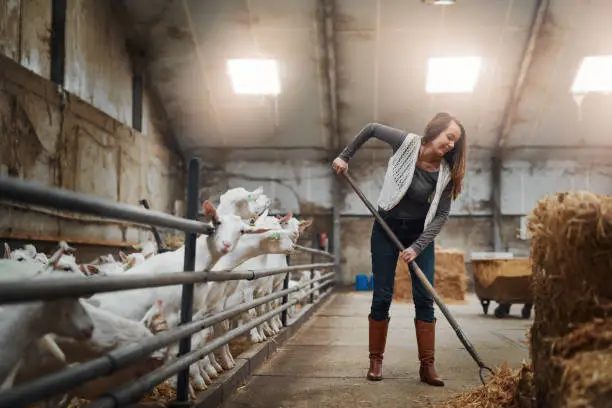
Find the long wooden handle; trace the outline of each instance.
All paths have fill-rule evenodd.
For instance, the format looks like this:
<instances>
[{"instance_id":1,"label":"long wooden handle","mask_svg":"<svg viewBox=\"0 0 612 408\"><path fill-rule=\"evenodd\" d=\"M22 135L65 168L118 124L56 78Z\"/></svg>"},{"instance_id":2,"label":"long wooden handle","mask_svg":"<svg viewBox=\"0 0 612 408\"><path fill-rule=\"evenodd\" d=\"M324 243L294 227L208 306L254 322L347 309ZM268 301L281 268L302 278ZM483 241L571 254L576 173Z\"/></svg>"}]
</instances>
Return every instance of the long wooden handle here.
<instances>
[{"instance_id":1,"label":"long wooden handle","mask_svg":"<svg viewBox=\"0 0 612 408\"><path fill-rule=\"evenodd\" d=\"M485 368L491 371L488 367L486 367L472 345L467 339L456 320L454 318L416 262L412 261L410 264L418 278L426 289L432 296L440 309L452 327L466 349L481 369ZM351 175L348 174L348 170L341 173L367 207L380 225L399 250L403 251L405 248L383 219L378 212L365 196L355 182Z\"/></svg>"}]
</instances>

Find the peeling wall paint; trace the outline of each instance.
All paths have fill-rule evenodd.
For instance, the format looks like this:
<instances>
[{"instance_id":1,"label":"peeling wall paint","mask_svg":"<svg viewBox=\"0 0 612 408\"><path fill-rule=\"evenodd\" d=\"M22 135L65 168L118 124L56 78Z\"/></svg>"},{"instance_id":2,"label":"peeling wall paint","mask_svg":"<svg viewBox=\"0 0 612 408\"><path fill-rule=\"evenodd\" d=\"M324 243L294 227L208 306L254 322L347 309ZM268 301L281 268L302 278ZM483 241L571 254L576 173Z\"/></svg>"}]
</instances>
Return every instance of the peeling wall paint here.
<instances>
[{"instance_id":1,"label":"peeling wall paint","mask_svg":"<svg viewBox=\"0 0 612 408\"><path fill-rule=\"evenodd\" d=\"M176 199L183 199L184 173L182 160L161 143L127 127L70 94L63 109L52 84L3 57L0 79L0 173L18 177L93 195L99 197L136 205L141 198L149 198L152 209L173 213ZM134 242L147 238L148 232L140 228L105 221L99 222L78 216L59 217L4 205L0 209L0 233L5 235L23 234L91 240L102 242Z\"/></svg>"},{"instance_id":2,"label":"peeling wall paint","mask_svg":"<svg viewBox=\"0 0 612 408\"><path fill-rule=\"evenodd\" d=\"M126 46L125 30L119 19L114 16L109 2L90 0L76 0L67 2L66 37L65 89L81 98L120 122L129 126L132 122L132 62ZM0 8L0 52L42 77L49 79L50 75L51 2L47 0L7 0ZM150 87L148 83L144 89L143 108L143 133L168 133L167 125L158 119L160 106L153 107Z\"/></svg>"},{"instance_id":3,"label":"peeling wall paint","mask_svg":"<svg viewBox=\"0 0 612 408\"><path fill-rule=\"evenodd\" d=\"M46 78L50 77L50 37L51 15L51 3L47 0L6 0L0 7L0 53L20 63L28 69Z\"/></svg>"},{"instance_id":4,"label":"peeling wall paint","mask_svg":"<svg viewBox=\"0 0 612 408\"><path fill-rule=\"evenodd\" d=\"M103 111L112 117L125 124L131 124L132 72L130 58L125 45L125 36L118 19L114 18L108 2L92 0L75 0L68 2L66 22L66 89Z\"/></svg>"},{"instance_id":5,"label":"peeling wall paint","mask_svg":"<svg viewBox=\"0 0 612 408\"><path fill-rule=\"evenodd\" d=\"M19 57L19 39L20 17L20 0L5 0L0 6L0 52L5 55L17 61Z\"/></svg>"}]
</instances>

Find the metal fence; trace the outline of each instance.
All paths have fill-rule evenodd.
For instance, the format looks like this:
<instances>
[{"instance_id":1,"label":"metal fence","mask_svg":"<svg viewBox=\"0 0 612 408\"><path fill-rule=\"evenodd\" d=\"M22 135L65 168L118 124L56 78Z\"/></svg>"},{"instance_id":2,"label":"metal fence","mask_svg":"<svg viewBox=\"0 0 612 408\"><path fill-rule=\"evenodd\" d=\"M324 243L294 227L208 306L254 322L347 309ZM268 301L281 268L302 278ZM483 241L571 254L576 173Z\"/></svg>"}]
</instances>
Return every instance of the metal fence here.
<instances>
[{"instance_id":1,"label":"metal fence","mask_svg":"<svg viewBox=\"0 0 612 408\"><path fill-rule=\"evenodd\" d=\"M116 202L9 177L0 177L0 194L3 198L24 203L127 221L146 226L170 228L185 231L184 272L132 276L128 273L118 276L67 277L44 280L4 280L0 285L0 305L68 297L88 296L96 293L182 284L181 317L180 326L127 346L118 348L100 357L33 380L0 393L0 408L25 406L68 391L98 377L110 375L149 355L159 349L180 341L178 358L124 386L108 391L89 406L93 408L119 407L136 402L152 387L177 374L176 406L188 406L189 366L213 351L281 313L284 326L288 323L287 310L297 304L298 300L289 301L289 293L308 288L304 295L313 303L313 293L335 283L334 271L313 279L313 269L329 270L334 268L333 255L316 249L298 246L294 249L330 258L332 262L306 264L266 270L238 272L220 271L194 271L196 233L209 234L214 232L213 228L196 220L198 212L199 161L195 158L189 162L187 194L187 216L183 218L131 205ZM202 320L192 321L192 309L195 283L246 279L251 280L286 273L283 290L210 316ZM280 297L283 299L281 306L208 342L203 348L191 351L191 335L222 321ZM290 272L311 270L311 280L289 289Z\"/></svg>"}]
</instances>

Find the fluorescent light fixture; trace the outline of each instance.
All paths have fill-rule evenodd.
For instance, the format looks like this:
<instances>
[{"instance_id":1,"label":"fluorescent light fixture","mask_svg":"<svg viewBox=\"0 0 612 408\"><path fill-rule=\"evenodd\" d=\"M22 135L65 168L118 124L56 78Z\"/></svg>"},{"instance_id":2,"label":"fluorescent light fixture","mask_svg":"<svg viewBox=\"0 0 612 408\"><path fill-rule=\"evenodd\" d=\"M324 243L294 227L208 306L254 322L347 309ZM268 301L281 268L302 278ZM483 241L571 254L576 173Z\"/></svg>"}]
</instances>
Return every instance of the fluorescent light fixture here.
<instances>
[{"instance_id":1,"label":"fluorescent light fixture","mask_svg":"<svg viewBox=\"0 0 612 408\"><path fill-rule=\"evenodd\" d=\"M272 59L231 59L227 61L228 71L232 84L234 92L238 94L271 95L278 95L280 92L280 82L277 61Z\"/></svg>"},{"instance_id":2,"label":"fluorescent light fixture","mask_svg":"<svg viewBox=\"0 0 612 408\"><path fill-rule=\"evenodd\" d=\"M481 66L481 57L468 56L464 57L444 57L430 58L428 62L428 69L426 87L426 93L469 93L473 91L477 81Z\"/></svg>"},{"instance_id":3,"label":"fluorescent light fixture","mask_svg":"<svg viewBox=\"0 0 612 408\"><path fill-rule=\"evenodd\" d=\"M584 57L575 78L571 89L572 93L604 92L612 92L612 55L602 55L600 56L594 56Z\"/></svg>"},{"instance_id":4,"label":"fluorescent light fixture","mask_svg":"<svg viewBox=\"0 0 612 408\"><path fill-rule=\"evenodd\" d=\"M454 0L422 0L423 2L427 4L440 5L453 5L457 2Z\"/></svg>"}]
</instances>

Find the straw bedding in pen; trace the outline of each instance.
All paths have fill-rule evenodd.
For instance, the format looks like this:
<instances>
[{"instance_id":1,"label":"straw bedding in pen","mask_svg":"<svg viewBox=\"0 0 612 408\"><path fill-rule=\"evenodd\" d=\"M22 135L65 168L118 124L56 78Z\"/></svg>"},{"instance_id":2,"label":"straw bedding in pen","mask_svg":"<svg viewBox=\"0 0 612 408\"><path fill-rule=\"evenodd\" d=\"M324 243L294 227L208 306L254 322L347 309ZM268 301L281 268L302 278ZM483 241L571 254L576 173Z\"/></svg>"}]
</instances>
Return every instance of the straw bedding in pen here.
<instances>
[{"instance_id":1,"label":"straw bedding in pen","mask_svg":"<svg viewBox=\"0 0 612 408\"><path fill-rule=\"evenodd\" d=\"M504 363L499 367L494 369L494 375L489 378L485 384L464 393L458 394L443 402L434 405L434 408L531 408L532 393L531 386L531 379L532 373L531 366L527 364L523 364L519 369L512 370Z\"/></svg>"}]
</instances>

